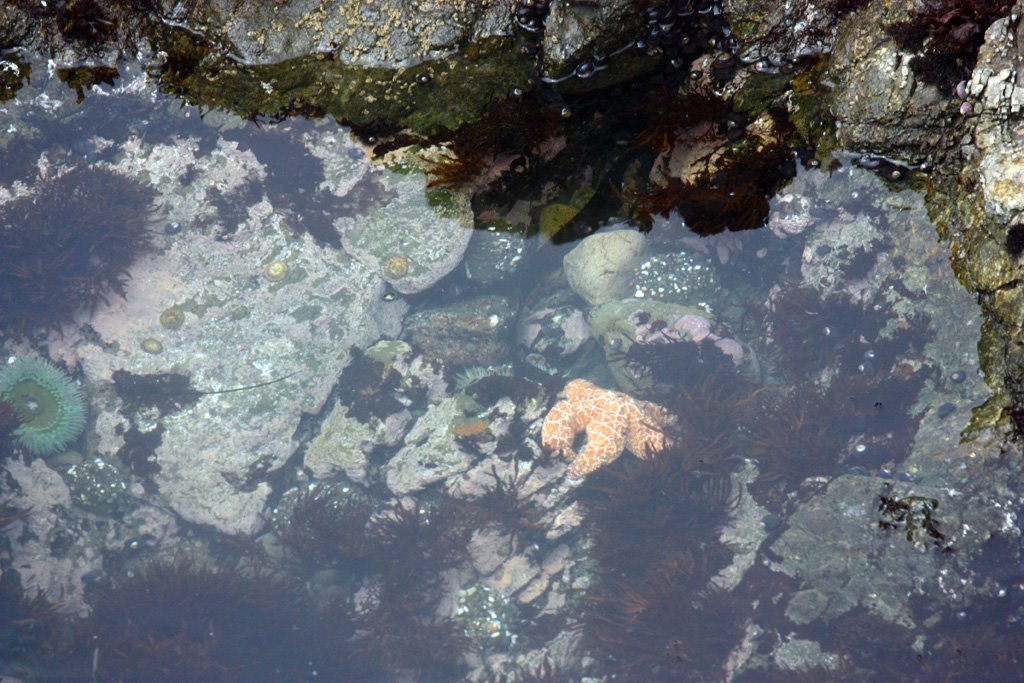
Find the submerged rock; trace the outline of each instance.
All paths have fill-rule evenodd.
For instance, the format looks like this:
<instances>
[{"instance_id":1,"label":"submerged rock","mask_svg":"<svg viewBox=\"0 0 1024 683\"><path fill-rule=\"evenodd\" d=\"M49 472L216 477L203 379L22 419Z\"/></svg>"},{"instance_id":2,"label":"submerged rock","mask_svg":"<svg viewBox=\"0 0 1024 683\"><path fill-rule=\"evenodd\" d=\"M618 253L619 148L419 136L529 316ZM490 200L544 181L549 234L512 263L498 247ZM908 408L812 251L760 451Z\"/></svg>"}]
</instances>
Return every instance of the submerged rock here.
<instances>
[{"instance_id":1,"label":"submerged rock","mask_svg":"<svg viewBox=\"0 0 1024 683\"><path fill-rule=\"evenodd\" d=\"M624 298L629 292L630 279L641 260L646 248L646 237L639 232L631 229L620 229L596 233L584 239L563 258L563 265L567 280L574 291L592 307Z\"/></svg>"},{"instance_id":2,"label":"submerged rock","mask_svg":"<svg viewBox=\"0 0 1024 683\"><path fill-rule=\"evenodd\" d=\"M746 355L743 345L731 337L723 325L717 321L704 309L650 299L626 299L604 304L594 309L589 316L589 322L595 338L602 344L608 364L619 386L628 393L641 395L675 390L664 382L665 368L656 366L660 358L644 354L645 350L657 350L672 347L672 362L679 367L672 367L672 377L682 376L684 363L701 364L702 354L717 354L720 359L729 359L735 367L743 366Z\"/></svg>"},{"instance_id":3,"label":"submerged rock","mask_svg":"<svg viewBox=\"0 0 1024 683\"><path fill-rule=\"evenodd\" d=\"M381 301L384 283L380 276L342 251L320 243L308 234L295 236L270 201L255 195L246 206L244 221L228 230L219 220L212 196L232 196L265 177L262 165L236 145L222 141L205 157L194 141L149 144L133 137L125 143L117 170L134 175L143 173L162 195L168 220L187 228L167 240L165 251L137 263L124 300L114 300L92 317L90 337L55 339L50 352L78 359L92 384L109 383L116 371L155 375L172 370L189 378L199 400L160 420L164 430L154 452L160 469L153 478L161 499L184 519L232 533L252 533L263 524L263 507L271 489L262 476L282 466L297 446L292 436L303 413L317 413L348 358L347 348L366 346L384 333L395 335L404 304ZM161 324L161 312L173 308L182 312L182 320L173 329ZM283 276L270 281L263 275L266 265L284 263ZM139 340L158 340L162 353L146 353ZM116 445L118 436L101 434L101 442ZM263 384L243 391L215 392ZM116 428L109 420L98 427Z\"/></svg>"},{"instance_id":4,"label":"submerged rock","mask_svg":"<svg viewBox=\"0 0 1024 683\"><path fill-rule=\"evenodd\" d=\"M455 398L449 398L436 405L432 405L414 424L405 437L405 445L385 466L385 479L388 487L394 495L401 496L421 490L431 484L467 470L472 462L472 457L457 446L451 425L460 414Z\"/></svg>"},{"instance_id":5,"label":"submerged rock","mask_svg":"<svg viewBox=\"0 0 1024 683\"><path fill-rule=\"evenodd\" d=\"M304 464L317 479L328 479L341 471L352 481L366 484L367 455L377 440L374 430L347 415L348 408L338 403L332 411L321 427L320 434L309 443L304 458Z\"/></svg>"},{"instance_id":6,"label":"submerged rock","mask_svg":"<svg viewBox=\"0 0 1024 683\"><path fill-rule=\"evenodd\" d=\"M473 218L467 195L441 191L428 198L426 190L426 178L417 166L400 166L398 171L384 169L376 177L381 187L381 201L364 215L342 216L333 221L346 251L359 261L376 272L399 292L407 294L424 291L459 266L472 235Z\"/></svg>"},{"instance_id":7,"label":"submerged rock","mask_svg":"<svg viewBox=\"0 0 1024 683\"><path fill-rule=\"evenodd\" d=\"M591 340L591 333L584 311L575 304L570 293L563 289L543 298L534 308L520 315L517 327L517 349L525 362L549 374L564 373L568 364L579 356L587 341Z\"/></svg>"},{"instance_id":8,"label":"submerged rock","mask_svg":"<svg viewBox=\"0 0 1024 683\"><path fill-rule=\"evenodd\" d=\"M405 335L418 350L428 356L452 365L494 365L506 362L511 353L511 326L514 321L514 312L508 301L500 296L489 295L462 300L447 306L423 310L409 316L406 324Z\"/></svg>"}]
</instances>

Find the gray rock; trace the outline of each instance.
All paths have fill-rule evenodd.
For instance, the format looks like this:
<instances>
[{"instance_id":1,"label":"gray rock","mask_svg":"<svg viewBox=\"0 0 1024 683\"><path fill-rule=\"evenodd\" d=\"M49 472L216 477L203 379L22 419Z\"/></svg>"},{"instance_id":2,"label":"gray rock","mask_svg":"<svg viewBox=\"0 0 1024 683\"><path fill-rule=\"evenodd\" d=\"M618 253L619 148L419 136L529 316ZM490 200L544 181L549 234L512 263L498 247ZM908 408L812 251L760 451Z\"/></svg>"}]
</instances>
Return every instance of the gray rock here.
<instances>
[{"instance_id":1,"label":"gray rock","mask_svg":"<svg viewBox=\"0 0 1024 683\"><path fill-rule=\"evenodd\" d=\"M790 517L788 528L772 546L772 551L782 558L781 566L787 574L800 577L804 589L795 595L787 607L787 615L806 623L816 618L831 620L858 606L867 608L885 619L912 625L908 597L914 591L915 577L938 576L940 557L935 553L922 553L899 533L886 537L880 534L877 523L877 498L883 482L871 477L843 476L832 482L825 493L810 501Z\"/></svg>"},{"instance_id":2,"label":"gray rock","mask_svg":"<svg viewBox=\"0 0 1024 683\"><path fill-rule=\"evenodd\" d=\"M525 362L550 374L567 372L569 366L591 338L591 332L584 313L573 301L567 301L571 296L565 296L564 290L544 299L534 309L520 317L517 327L518 352ZM553 365L552 360L558 361Z\"/></svg>"},{"instance_id":3,"label":"gray rock","mask_svg":"<svg viewBox=\"0 0 1024 683\"><path fill-rule=\"evenodd\" d=\"M778 645L772 654L776 666L783 671L796 671L800 672L825 670L830 671L840 669L843 663L842 658L836 654L824 652L819 643L805 639L791 638Z\"/></svg>"},{"instance_id":4,"label":"gray rock","mask_svg":"<svg viewBox=\"0 0 1024 683\"><path fill-rule=\"evenodd\" d=\"M570 74L582 60L595 53L609 54L613 53L632 41L644 31L642 17L631 0L609 0L592 4L579 4L567 2L553 2L545 25L544 42L545 68L547 77L557 78Z\"/></svg>"},{"instance_id":5,"label":"gray rock","mask_svg":"<svg viewBox=\"0 0 1024 683\"><path fill-rule=\"evenodd\" d=\"M304 464L317 479L327 479L342 471L351 481L366 484L367 456L378 440L376 430L348 416L348 408L338 403L322 425L320 432L308 445L304 458Z\"/></svg>"},{"instance_id":6,"label":"gray rock","mask_svg":"<svg viewBox=\"0 0 1024 683\"><path fill-rule=\"evenodd\" d=\"M977 118L973 140L976 151L986 212L1002 220L1017 219L1024 210L1024 199L1020 191L1024 176L1024 148L1014 122L1019 120L1024 110L1024 77L1015 68L1020 52L1020 27L1015 30L1010 17L994 22L986 33L986 39L979 54L978 64L968 85L968 92Z\"/></svg>"},{"instance_id":7,"label":"gray rock","mask_svg":"<svg viewBox=\"0 0 1024 683\"><path fill-rule=\"evenodd\" d=\"M367 358L381 364L383 373L396 372L401 379L397 389L403 400L410 405L414 399L410 395L418 396L425 393L428 402L436 403L448 396L448 384L444 377L443 369L439 363L417 354L409 344L404 341L395 339L386 339L372 346L366 353ZM408 417L389 418L393 426L397 426L396 419L404 423ZM394 437L389 435L386 442L391 446L398 442Z\"/></svg>"},{"instance_id":8,"label":"gray rock","mask_svg":"<svg viewBox=\"0 0 1024 683\"><path fill-rule=\"evenodd\" d=\"M827 295L839 291L848 286L848 278L844 277L843 270L856 258L876 251L884 235L877 220L864 213L854 215L842 210L836 218L826 223L816 226L808 237L803 252L801 267L801 274L803 282Z\"/></svg>"},{"instance_id":9,"label":"gray rock","mask_svg":"<svg viewBox=\"0 0 1024 683\"><path fill-rule=\"evenodd\" d=\"M72 515L70 492L58 473L48 468L41 459L35 459L27 466L17 459L5 463L5 473L16 485L15 494L7 496L5 502L15 509L31 510L30 514L13 521L6 533L14 555L11 569L16 570L23 588L29 596L39 592L54 603L59 602L63 613L74 614L87 611L84 600L84 576L101 568L103 560L101 551L103 530L96 524L85 526Z\"/></svg>"},{"instance_id":10,"label":"gray rock","mask_svg":"<svg viewBox=\"0 0 1024 683\"><path fill-rule=\"evenodd\" d=\"M494 526L474 531L467 548L475 570L482 575L489 575L500 567L512 554L514 547L511 536Z\"/></svg>"},{"instance_id":11,"label":"gray rock","mask_svg":"<svg viewBox=\"0 0 1024 683\"><path fill-rule=\"evenodd\" d=\"M431 484L467 470L472 463L472 458L458 448L450 428L453 420L459 413L455 399L449 398L436 405L430 406L425 414L420 417L406 435L405 445L385 466L385 480L389 489L398 497L423 489Z\"/></svg>"},{"instance_id":12,"label":"gray rock","mask_svg":"<svg viewBox=\"0 0 1024 683\"><path fill-rule=\"evenodd\" d=\"M147 179L160 192L164 219L186 228L169 240L165 251L136 263L125 300L116 300L91 317L92 336L64 338L50 352L80 360L89 381L103 386L117 369L146 375L174 371L189 376L197 390L210 392L282 380L243 391L203 394L196 404L163 419L164 433L155 454L161 471L153 477L165 504L190 522L211 525L228 533L254 533L263 523L263 506L270 489L261 476L281 466L297 448L292 436L303 414L318 413L338 374L348 361L347 348L364 347L385 333L395 335L405 304L382 302L383 279L342 251L318 244L310 235L296 236L266 198L254 202L228 239L220 239L221 226L210 200L216 194L230 197L248 183L261 182L266 173L253 155L223 140L206 156L189 139L148 145L132 138L122 150L115 170ZM173 330L160 325L160 313L172 307L185 311L184 323ZM146 352L141 345L147 338L159 342L160 353ZM116 421L97 421L97 429L116 429ZM117 444L116 437L100 434L100 443ZM270 280L266 269L272 264L278 269Z\"/></svg>"},{"instance_id":13,"label":"gray rock","mask_svg":"<svg viewBox=\"0 0 1024 683\"><path fill-rule=\"evenodd\" d=\"M883 28L889 23L907 18L905 9L894 6L883 10L880 3L872 3L865 16L843 23L830 59L829 78L836 83L831 95L830 110L835 119L838 146L844 149L874 151L895 156L924 157L923 151L937 142L934 123L951 104L934 86L919 82L909 65L911 55L901 52Z\"/></svg>"},{"instance_id":14,"label":"gray rock","mask_svg":"<svg viewBox=\"0 0 1024 683\"><path fill-rule=\"evenodd\" d=\"M9 5L0 7L0 51L15 47L27 39L32 31L32 24L28 17L23 11Z\"/></svg>"},{"instance_id":15,"label":"gray rock","mask_svg":"<svg viewBox=\"0 0 1024 683\"><path fill-rule=\"evenodd\" d=\"M629 294L629 283L646 250L646 237L636 230L623 229L598 232L584 239L563 258L563 267L570 286L589 306L597 306L604 303L621 299Z\"/></svg>"},{"instance_id":16,"label":"gray rock","mask_svg":"<svg viewBox=\"0 0 1024 683\"><path fill-rule=\"evenodd\" d=\"M725 14L733 30L742 42L743 48L740 54L746 60L752 60L762 57L770 59L774 63L804 55L825 53L831 48L835 38L834 20L830 12L821 11L821 6L813 0L793 0L787 3L780 3L773 0L723 0Z\"/></svg>"}]
</instances>

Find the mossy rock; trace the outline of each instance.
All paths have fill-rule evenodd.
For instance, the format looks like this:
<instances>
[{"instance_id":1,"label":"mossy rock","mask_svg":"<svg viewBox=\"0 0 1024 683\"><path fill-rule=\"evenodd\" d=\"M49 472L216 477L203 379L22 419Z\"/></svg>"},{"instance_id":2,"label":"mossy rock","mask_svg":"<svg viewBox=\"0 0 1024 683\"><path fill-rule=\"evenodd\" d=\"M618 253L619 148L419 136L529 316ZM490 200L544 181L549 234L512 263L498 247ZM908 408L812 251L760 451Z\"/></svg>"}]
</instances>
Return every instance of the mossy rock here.
<instances>
[{"instance_id":1,"label":"mossy rock","mask_svg":"<svg viewBox=\"0 0 1024 683\"><path fill-rule=\"evenodd\" d=\"M160 80L162 88L200 106L224 109L245 117L300 113L312 116L329 115L358 127L384 123L427 135L446 129L453 130L481 115L497 98L504 98L512 87L526 82L532 69L531 59L516 49L513 38L488 38L454 56L399 70L345 65L331 59L328 54L316 53L268 65L242 65L210 50L207 45L181 31L173 30L157 37L158 46L169 54Z\"/></svg>"}]
</instances>

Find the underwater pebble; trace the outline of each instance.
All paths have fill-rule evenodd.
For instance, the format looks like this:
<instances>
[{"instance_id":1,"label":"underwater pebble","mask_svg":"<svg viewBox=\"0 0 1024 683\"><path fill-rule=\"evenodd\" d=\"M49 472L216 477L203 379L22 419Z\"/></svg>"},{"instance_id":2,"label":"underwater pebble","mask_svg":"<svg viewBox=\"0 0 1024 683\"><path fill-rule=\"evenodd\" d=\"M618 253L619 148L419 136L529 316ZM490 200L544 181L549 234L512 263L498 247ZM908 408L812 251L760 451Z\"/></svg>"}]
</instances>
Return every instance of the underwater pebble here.
<instances>
[{"instance_id":1,"label":"underwater pebble","mask_svg":"<svg viewBox=\"0 0 1024 683\"><path fill-rule=\"evenodd\" d=\"M945 402L938 407L936 411L937 416L939 419L943 419L955 412L956 408L955 404L949 402Z\"/></svg>"},{"instance_id":2,"label":"underwater pebble","mask_svg":"<svg viewBox=\"0 0 1024 683\"><path fill-rule=\"evenodd\" d=\"M84 573L81 577L82 584L91 585L99 583L105 576L104 570L97 568Z\"/></svg>"},{"instance_id":3,"label":"underwater pebble","mask_svg":"<svg viewBox=\"0 0 1024 683\"><path fill-rule=\"evenodd\" d=\"M782 518L777 515L769 514L762 519L765 530L770 532L775 531L782 527L783 522Z\"/></svg>"}]
</instances>

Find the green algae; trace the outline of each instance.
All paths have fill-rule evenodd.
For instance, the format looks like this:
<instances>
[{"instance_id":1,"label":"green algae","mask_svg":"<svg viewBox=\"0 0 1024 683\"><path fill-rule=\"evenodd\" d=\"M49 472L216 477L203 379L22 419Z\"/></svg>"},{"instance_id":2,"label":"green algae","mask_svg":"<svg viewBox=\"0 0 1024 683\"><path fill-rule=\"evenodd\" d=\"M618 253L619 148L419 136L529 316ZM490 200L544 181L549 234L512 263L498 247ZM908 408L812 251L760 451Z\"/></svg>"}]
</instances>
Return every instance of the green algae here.
<instances>
[{"instance_id":1,"label":"green algae","mask_svg":"<svg viewBox=\"0 0 1024 683\"><path fill-rule=\"evenodd\" d=\"M740 88L733 97L732 103L735 110L756 115L763 111L778 97L785 93L789 88L793 76L789 74L777 73L779 74L753 74Z\"/></svg>"},{"instance_id":2,"label":"green algae","mask_svg":"<svg viewBox=\"0 0 1024 683\"><path fill-rule=\"evenodd\" d=\"M801 136L817 149L819 160L828 157L835 148L835 120L829 109L829 98L822 93L827 93L828 89L823 82L829 63L827 59L822 59L819 63L793 79L791 95L794 106L790 114L790 120Z\"/></svg>"},{"instance_id":3,"label":"green algae","mask_svg":"<svg viewBox=\"0 0 1024 683\"><path fill-rule=\"evenodd\" d=\"M457 128L467 121L475 120L496 98L505 97L512 86L528 81L532 61L518 50L512 38L487 38L451 57L400 70L350 66L339 63L324 53L311 54L268 65L244 65L212 50L200 40L176 30L159 42L168 55L159 79L163 89L199 106L228 110L244 117L275 117L296 113L331 116L359 127L385 123L426 135Z\"/></svg>"}]
</instances>

